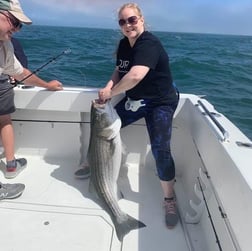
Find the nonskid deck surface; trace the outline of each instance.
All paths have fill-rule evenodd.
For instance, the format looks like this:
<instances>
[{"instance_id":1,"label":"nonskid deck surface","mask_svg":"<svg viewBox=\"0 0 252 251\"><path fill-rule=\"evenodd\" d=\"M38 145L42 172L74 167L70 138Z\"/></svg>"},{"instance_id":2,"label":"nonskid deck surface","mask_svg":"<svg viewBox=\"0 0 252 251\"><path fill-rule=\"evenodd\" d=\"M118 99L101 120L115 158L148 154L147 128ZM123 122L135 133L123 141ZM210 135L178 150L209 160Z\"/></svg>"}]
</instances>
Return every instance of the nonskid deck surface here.
<instances>
[{"instance_id":1,"label":"nonskid deck surface","mask_svg":"<svg viewBox=\"0 0 252 251\"><path fill-rule=\"evenodd\" d=\"M73 176L78 167L78 161L74 159L44 159L38 156L25 156L28 160L28 167L18 176L12 180L6 180L1 172L0 177L2 183L8 183L22 182L27 186L22 196L14 200L4 200L0 202L0 215L2 227L0 231L1 237L1 250L10 251L65 250L77 251L82 250L97 251L110 250L115 251L123 250L150 251L157 250L162 251L170 250L183 251L188 249L182 226L178 224L172 231L165 227L162 205L162 194L159 182L152 167L139 167L134 164L124 166L121 171L120 178L120 187L124 197L119 203L122 209L129 214L145 223L147 227L131 231L124 239L122 243L118 241L111 221L109 216L99 205L95 199L88 191L88 180L78 180Z\"/></svg>"}]
</instances>

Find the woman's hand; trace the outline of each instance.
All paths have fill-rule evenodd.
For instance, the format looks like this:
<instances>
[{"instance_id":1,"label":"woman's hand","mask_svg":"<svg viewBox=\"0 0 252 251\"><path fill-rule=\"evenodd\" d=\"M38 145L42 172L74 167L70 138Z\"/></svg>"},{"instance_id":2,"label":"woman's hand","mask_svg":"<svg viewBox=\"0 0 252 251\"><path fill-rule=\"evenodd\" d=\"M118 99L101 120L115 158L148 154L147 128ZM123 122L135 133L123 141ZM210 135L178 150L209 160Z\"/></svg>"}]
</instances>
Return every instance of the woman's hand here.
<instances>
[{"instance_id":1,"label":"woman's hand","mask_svg":"<svg viewBox=\"0 0 252 251\"><path fill-rule=\"evenodd\" d=\"M99 90L98 95L100 101L104 103L107 100L112 98L112 94L111 96L112 93L111 88L107 87L104 88Z\"/></svg>"}]
</instances>

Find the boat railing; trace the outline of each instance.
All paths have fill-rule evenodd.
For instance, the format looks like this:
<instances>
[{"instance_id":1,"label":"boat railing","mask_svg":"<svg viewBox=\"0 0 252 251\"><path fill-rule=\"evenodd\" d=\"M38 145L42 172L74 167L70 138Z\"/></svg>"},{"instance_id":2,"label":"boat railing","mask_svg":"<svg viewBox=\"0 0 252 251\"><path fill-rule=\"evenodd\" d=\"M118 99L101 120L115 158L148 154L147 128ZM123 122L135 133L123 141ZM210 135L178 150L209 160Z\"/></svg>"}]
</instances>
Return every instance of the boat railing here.
<instances>
[{"instance_id":1,"label":"boat railing","mask_svg":"<svg viewBox=\"0 0 252 251\"><path fill-rule=\"evenodd\" d=\"M221 135L220 134L221 138L221 141L225 141L229 138L229 134L228 132L220 123L215 117L215 113L210 112L207 108L200 99L199 101L198 99L198 105L203 109L205 113L211 120L218 129L220 131Z\"/></svg>"}]
</instances>

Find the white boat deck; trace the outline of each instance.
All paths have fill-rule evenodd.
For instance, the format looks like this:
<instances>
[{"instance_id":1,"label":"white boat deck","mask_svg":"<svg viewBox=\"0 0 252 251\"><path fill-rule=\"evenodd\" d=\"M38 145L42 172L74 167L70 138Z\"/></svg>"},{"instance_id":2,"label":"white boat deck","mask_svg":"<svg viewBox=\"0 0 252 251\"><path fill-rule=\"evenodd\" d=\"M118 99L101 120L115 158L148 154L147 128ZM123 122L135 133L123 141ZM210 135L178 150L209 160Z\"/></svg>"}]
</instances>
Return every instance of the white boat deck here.
<instances>
[{"instance_id":1,"label":"white boat deck","mask_svg":"<svg viewBox=\"0 0 252 251\"><path fill-rule=\"evenodd\" d=\"M10 226L1 231L1 250L9 251L14 250L22 251L47 250L70 250L74 251L83 250L105 251L112 250L136 250L140 251L153 250L166 251L168 246L180 251L188 250L181 223L171 231L165 227L161 201L162 197L160 185L153 168L138 167L133 165L123 167L120 179L120 186L124 196L120 201L120 205L124 211L145 223L146 227L139 230L132 230L124 239L122 244L117 240L113 225L108 215L91 196L88 190L88 180L76 180L73 175L78 163L77 159L44 159L40 157L25 155L29 162L26 170L12 181L25 183L26 189L21 197L14 200L0 201L1 226ZM1 182L11 182L8 180L4 180L2 173L0 177Z\"/></svg>"},{"instance_id":2,"label":"white boat deck","mask_svg":"<svg viewBox=\"0 0 252 251\"><path fill-rule=\"evenodd\" d=\"M6 180L0 171L0 181L4 183L20 182L25 184L26 188L22 196L13 200L0 200L0 221L1 251L80 251L168 251L220 251L202 196L198 188L198 178L200 177L222 249L226 251L250 251L252 244L249 231L252 220L249 216L252 209L252 175L248 163L252 162L251 147L240 147L235 143L239 141L249 145L252 142L221 114L218 118L231 135L227 140L197 106L199 97L187 95L182 96L173 124L172 150L176 165L176 182L175 187L180 213L180 221L174 229L170 230L165 227L162 203L163 197L161 187L157 176L145 126L143 121L129 126L121 130L122 139L127 148L127 155L119 177L119 187L124 196L119 202L122 209L130 215L142 221L147 227L132 231L119 243L110 217L88 191L89 180L79 180L74 177L74 173L85 158L89 137L89 114L91 102L97 94L95 89L68 89L58 92L49 92L39 88L16 90L16 105L18 109L13 116L16 140L16 157L25 157L28 161L27 168L13 180ZM209 110L216 112L210 104L205 102ZM233 196L240 199L240 204L234 203ZM2 152L0 144L0 158Z\"/></svg>"}]
</instances>

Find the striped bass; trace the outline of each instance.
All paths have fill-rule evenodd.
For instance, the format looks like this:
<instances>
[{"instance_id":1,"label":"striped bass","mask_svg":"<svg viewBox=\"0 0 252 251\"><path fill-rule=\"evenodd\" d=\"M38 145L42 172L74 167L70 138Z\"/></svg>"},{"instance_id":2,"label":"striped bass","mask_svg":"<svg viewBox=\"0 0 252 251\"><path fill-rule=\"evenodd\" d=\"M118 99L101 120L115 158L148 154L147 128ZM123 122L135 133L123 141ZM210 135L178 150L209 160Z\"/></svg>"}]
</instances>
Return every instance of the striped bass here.
<instances>
[{"instance_id":1,"label":"striped bass","mask_svg":"<svg viewBox=\"0 0 252 251\"><path fill-rule=\"evenodd\" d=\"M117 181L121 165L122 149L122 145L120 135L121 121L116 111L113 107L110 101L101 104L96 100L92 102L90 118L91 122L89 147L88 152L88 161L90 166L91 174L89 186L90 191L96 194L101 203L102 206L110 216L114 224L117 236L120 241L122 241L125 235L134 229L145 227L143 223L130 216L121 210L118 204L118 196Z\"/></svg>"}]
</instances>

